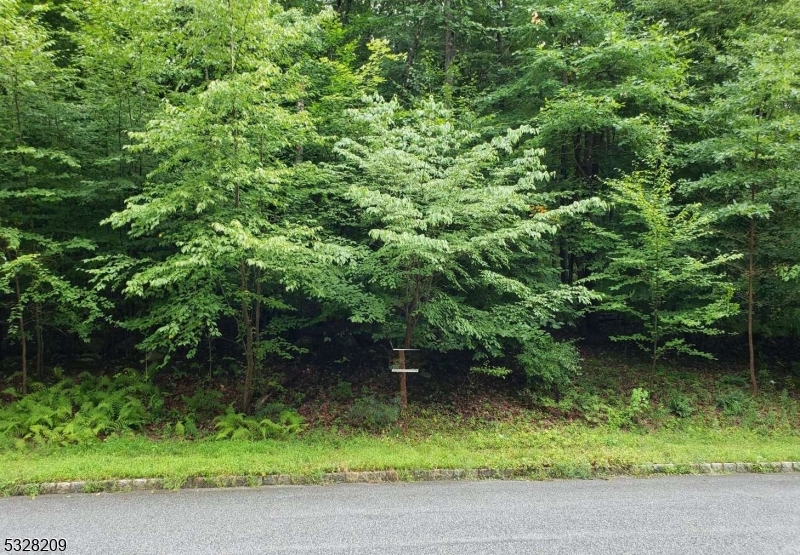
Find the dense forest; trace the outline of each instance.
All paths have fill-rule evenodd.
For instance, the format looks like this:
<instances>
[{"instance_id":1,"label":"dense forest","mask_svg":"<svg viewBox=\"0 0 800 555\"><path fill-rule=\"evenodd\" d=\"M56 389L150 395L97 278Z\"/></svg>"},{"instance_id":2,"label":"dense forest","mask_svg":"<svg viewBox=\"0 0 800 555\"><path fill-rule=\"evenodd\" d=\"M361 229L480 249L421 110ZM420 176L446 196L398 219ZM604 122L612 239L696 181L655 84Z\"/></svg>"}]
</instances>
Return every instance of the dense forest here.
<instances>
[{"instance_id":1,"label":"dense forest","mask_svg":"<svg viewBox=\"0 0 800 555\"><path fill-rule=\"evenodd\" d=\"M219 383L240 417L332 376L382 376L396 384L397 349L407 349L416 391L472 376L559 399L582 368L581 349L589 344L641 357L654 369L664 362L724 358L730 370L747 376L755 394L768 357L782 357L786 370L796 374L800 305L800 3L796 0L335 0L0 0L0 380L7 384L6 399L19 398L55 379L85 371L82 384L129 368L150 379ZM342 381L338 393L349 397L350 383Z\"/></svg>"}]
</instances>

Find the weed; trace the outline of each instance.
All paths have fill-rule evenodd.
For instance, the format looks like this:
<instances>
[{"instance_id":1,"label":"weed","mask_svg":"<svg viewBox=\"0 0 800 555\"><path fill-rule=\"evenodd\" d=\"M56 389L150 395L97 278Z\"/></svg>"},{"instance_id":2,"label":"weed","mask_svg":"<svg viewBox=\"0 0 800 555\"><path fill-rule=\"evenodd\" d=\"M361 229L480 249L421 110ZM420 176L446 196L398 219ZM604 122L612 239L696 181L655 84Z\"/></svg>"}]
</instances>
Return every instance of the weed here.
<instances>
[{"instance_id":1,"label":"weed","mask_svg":"<svg viewBox=\"0 0 800 555\"><path fill-rule=\"evenodd\" d=\"M558 479L567 478L589 479L592 475L592 470L591 465L584 463L575 464L575 463L564 462L553 465L547 472L549 477Z\"/></svg>"},{"instance_id":2,"label":"weed","mask_svg":"<svg viewBox=\"0 0 800 555\"><path fill-rule=\"evenodd\" d=\"M179 475L164 478L162 485L163 489L176 491L182 488L187 483L188 477Z\"/></svg>"},{"instance_id":3,"label":"weed","mask_svg":"<svg viewBox=\"0 0 800 555\"><path fill-rule=\"evenodd\" d=\"M752 398L745 393L740 389L731 389L719 393L716 397L716 405L722 410L724 415L729 416L743 416L747 410L752 406Z\"/></svg>"},{"instance_id":4,"label":"weed","mask_svg":"<svg viewBox=\"0 0 800 555\"><path fill-rule=\"evenodd\" d=\"M727 375L723 376L718 380L720 386L745 387L749 385L749 381L748 378L742 375L735 374L733 375Z\"/></svg>"},{"instance_id":5,"label":"weed","mask_svg":"<svg viewBox=\"0 0 800 555\"><path fill-rule=\"evenodd\" d=\"M631 393L629 400L621 409L611 408L608 409L608 425L613 428L624 428L633 426L638 420L639 416L649 407L649 392L642 388L634 388Z\"/></svg>"},{"instance_id":6,"label":"weed","mask_svg":"<svg viewBox=\"0 0 800 555\"><path fill-rule=\"evenodd\" d=\"M181 396L185 405L187 415L192 416L194 420L208 418L223 411L223 407L221 400L223 395L220 391L213 389L199 389L191 396Z\"/></svg>"},{"instance_id":7,"label":"weed","mask_svg":"<svg viewBox=\"0 0 800 555\"><path fill-rule=\"evenodd\" d=\"M694 411L691 399L683 393L675 391L668 396L666 403L667 408L670 413L680 418L688 418Z\"/></svg>"},{"instance_id":8,"label":"weed","mask_svg":"<svg viewBox=\"0 0 800 555\"><path fill-rule=\"evenodd\" d=\"M88 481L81 485L81 493L100 493L106 491L106 487L104 483L97 481Z\"/></svg>"},{"instance_id":9,"label":"weed","mask_svg":"<svg viewBox=\"0 0 800 555\"><path fill-rule=\"evenodd\" d=\"M331 391L331 397L334 401L341 402L349 402L353 397L352 385L350 382L343 380L339 380L335 387Z\"/></svg>"},{"instance_id":10,"label":"weed","mask_svg":"<svg viewBox=\"0 0 800 555\"><path fill-rule=\"evenodd\" d=\"M375 431L386 429L398 421L400 414L399 404L397 402L385 403L375 397L370 395L357 399L351 408L347 416L348 423L355 427Z\"/></svg>"}]
</instances>

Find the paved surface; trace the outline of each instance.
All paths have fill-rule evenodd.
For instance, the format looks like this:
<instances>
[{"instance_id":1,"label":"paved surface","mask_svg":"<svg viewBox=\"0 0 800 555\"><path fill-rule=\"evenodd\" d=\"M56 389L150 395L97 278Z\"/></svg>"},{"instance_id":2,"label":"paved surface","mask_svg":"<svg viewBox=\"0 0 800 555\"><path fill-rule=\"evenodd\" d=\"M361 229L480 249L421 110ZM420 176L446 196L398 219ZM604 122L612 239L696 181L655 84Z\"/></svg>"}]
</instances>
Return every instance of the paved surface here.
<instances>
[{"instance_id":1,"label":"paved surface","mask_svg":"<svg viewBox=\"0 0 800 555\"><path fill-rule=\"evenodd\" d=\"M400 484L272 487L259 489L187 490L176 492L59 495L0 499L0 542L9 537L67 538L69 554L220 554L292 554L319 553L388 555L445 554L474 555L499 554L705 554L800 554L800 473L772 475L685 476L642 479L622 478L606 481L501 482L497 481Z\"/></svg>"}]
</instances>

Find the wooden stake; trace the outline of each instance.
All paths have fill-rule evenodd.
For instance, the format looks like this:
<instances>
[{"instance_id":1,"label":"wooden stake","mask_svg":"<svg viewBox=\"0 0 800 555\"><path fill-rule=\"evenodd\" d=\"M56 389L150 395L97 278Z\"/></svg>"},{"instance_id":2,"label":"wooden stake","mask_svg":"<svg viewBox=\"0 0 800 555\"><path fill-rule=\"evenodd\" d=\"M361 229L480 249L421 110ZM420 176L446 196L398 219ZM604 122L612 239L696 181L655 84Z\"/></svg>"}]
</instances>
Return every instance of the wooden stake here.
<instances>
[{"instance_id":1,"label":"wooden stake","mask_svg":"<svg viewBox=\"0 0 800 555\"><path fill-rule=\"evenodd\" d=\"M405 412L407 408L407 376L406 372L400 372L400 401L401 411ZM402 371L406 369L405 356L405 351L400 349L399 354L399 367Z\"/></svg>"}]
</instances>

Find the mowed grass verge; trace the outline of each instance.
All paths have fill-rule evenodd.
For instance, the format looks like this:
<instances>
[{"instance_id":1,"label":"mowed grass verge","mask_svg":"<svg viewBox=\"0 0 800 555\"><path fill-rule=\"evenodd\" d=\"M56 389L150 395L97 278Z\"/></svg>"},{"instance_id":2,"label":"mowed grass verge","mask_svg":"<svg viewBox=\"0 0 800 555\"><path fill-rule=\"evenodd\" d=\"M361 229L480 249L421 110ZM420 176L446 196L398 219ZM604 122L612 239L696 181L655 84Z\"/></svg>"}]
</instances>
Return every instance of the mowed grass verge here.
<instances>
[{"instance_id":1,"label":"mowed grass verge","mask_svg":"<svg viewBox=\"0 0 800 555\"><path fill-rule=\"evenodd\" d=\"M580 476L593 469L623 472L634 465L659 463L800 461L800 434L795 431L760 433L737 428L691 428L679 430L627 431L576 424L566 424L549 428L504 424L471 430L459 429L438 433L396 433L384 435L350 435L318 430L293 439L262 441L198 441L152 440L142 436L117 438L86 446L40 448L0 452L0 491L7 491L15 485L59 481L112 479L117 478L164 478L177 482L190 477L286 474L314 477L327 472L343 471L396 470L402 476L404 471L436 469L544 469L556 467L564 470L561 474Z\"/></svg>"}]
</instances>

